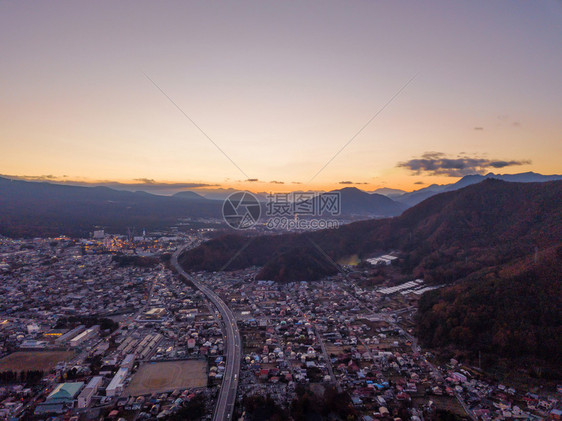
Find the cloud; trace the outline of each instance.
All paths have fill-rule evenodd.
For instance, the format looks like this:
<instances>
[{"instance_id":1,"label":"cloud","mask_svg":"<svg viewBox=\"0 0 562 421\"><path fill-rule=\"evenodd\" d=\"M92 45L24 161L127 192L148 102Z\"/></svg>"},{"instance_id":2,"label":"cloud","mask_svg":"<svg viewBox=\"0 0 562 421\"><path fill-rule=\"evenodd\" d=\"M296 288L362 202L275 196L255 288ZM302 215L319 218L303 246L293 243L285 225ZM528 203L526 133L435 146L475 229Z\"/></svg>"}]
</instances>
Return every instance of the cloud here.
<instances>
[{"instance_id":1,"label":"cloud","mask_svg":"<svg viewBox=\"0 0 562 421\"><path fill-rule=\"evenodd\" d=\"M396 167L406 168L416 175L422 174L427 175L441 176L460 177L473 174L483 174L491 169L495 169L513 166L527 165L532 162L529 160L506 160L492 159L475 156L457 155L456 157L452 157L440 152L426 152L421 157L398 163Z\"/></svg>"},{"instance_id":2,"label":"cloud","mask_svg":"<svg viewBox=\"0 0 562 421\"><path fill-rule=\"evenodd\" d=\"M248 178L250 179L246 179L245 182L257 182L260 180L256 178Z\"/></svg>"},{"instance_id":3,"label":"cloud","mask_svg":"<svg viewBox=\"0 0 562 421\"><path fill-rule=\"evenodd\" d=\"M474 130L477 131L482 131L485 129L482 127L474 127Z\"/></svg>"},{"instance_id":4,"label":"cloud","mask_svg":"<svg viewBox=\"0 0 562 421\"><path fill-rule=\"evenodd\" d=\"M513 160L509 161L495 160L497 161L492 161L490 162L490 166L494 168L503 168L509 166L526 165L531 163L531 161L529 160L525 160L519 161Z\"/></svg>"},{"instance_id":5,"label":"cloud","mask_svg":"<svg viewBox=\"0 0 562 421\"><path fill-rule=\"evenodd\" d=\"M413 184L420 185L425 185L426 183L421 181L417 181Z\"/></svg>"},{"instance_id":6,"label":"cloud","mask_svg":"<svg viewBox=\"0 0 562 421\"><path fill-rule=\"evenodd\" d=\"M280 181L272 180L274 181L270 181L270 184L285 184L284 182Z\"/></svg>"},{"instance_id":7,"label":"cloud","mask_svg":"<svg viewBox=\"0 0 562 421\"><path fill-rule=\"evenodd\" d=\"M154 179L142 178L139 178L132 180L135 181L139 182L143 184L155 184L155 180Z\"/></svg>"},{"instance_id":8,"label":"cloud","mask_svg":"<svg viewBox=\"0 0 562 421\"><path fill-rule=\"evenodd\" d=\"M344 185L365 185L369 183L364 182L360 182L346 181L341 181L337 184Z\"/></svg>"},{"instance_id":9,"label":"cloud","mask_svg":"<svg viewBox=\"0 0 562 421\"><path fill-rule=\"evenodd\" d=\"M498 115L497 117L500 122L501 125L509 125L512 127L520 128L521 127L521 123L517 120L508 115Z\"/></svg>"},{"instance_id":10,"label":"cloud","mask_svg":"<svg viewBox=\"0 0 562 421\"><path fill-rule=\"evenodd\" d=\"M294 181L292 181L291 184L302 184L302 182Z\"/></svg>"},{"instance_id":11,"label":"cloud","mask_svg":"<svg viewBox=\"0 0 562 421\"><path fill-rule=\"evenodd\" d=\"M25 175L21 176L7 175L2 175L8 178L19 180L30 181L55 181L60 177L57 177L53 175L49 175L29 176Z\"/></svg>"}]
</instances>

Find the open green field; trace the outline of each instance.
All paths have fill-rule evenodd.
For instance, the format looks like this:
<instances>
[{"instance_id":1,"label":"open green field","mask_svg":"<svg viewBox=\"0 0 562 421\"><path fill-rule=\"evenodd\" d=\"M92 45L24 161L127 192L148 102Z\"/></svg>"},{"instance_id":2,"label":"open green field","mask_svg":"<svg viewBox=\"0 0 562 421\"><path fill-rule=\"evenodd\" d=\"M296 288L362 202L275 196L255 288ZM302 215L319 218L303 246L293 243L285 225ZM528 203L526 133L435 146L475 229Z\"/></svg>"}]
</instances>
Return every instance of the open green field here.
<instances>
[{"instance_id":1,"label":"open green field","mask_svg":"<svg viewBox=\"0 0 562 421\"><path fill-rule=\"evenodd\" d=\"M125 395L134 396L152 393L161 393L177 389L183 389L201 387L207 387L207 362L200 360L184 360L182 361L154 362L145 364L140 367L125 391Z\"/></svg>"},{"instance_id":2,"label":"open green field","mask_svg":"<svg viewBox=\"0 0 562 421\"><path fill-rule=\"evenodd\" d=\"M39 370L47 372L54 368L58 362L70 360L74 355L74 352L70 351L24 351L20 352L16 352L6 356L0 360L0 372L6 371Z\"/></svg>"}]
</instances>

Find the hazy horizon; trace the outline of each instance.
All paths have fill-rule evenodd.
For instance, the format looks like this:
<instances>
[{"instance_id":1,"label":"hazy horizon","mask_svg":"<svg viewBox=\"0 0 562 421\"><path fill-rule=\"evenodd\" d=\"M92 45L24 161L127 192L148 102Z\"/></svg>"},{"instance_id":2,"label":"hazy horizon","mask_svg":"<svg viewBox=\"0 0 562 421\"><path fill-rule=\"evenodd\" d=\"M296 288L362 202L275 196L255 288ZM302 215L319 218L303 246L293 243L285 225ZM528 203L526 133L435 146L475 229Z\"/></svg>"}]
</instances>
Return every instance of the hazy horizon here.
<instances>
[{"instance_id":1,"label":"hazy horizon","mask_svg":"<svg viewBox=\"0 0 562 421\"><path fill-rule=\"evenodd\" d=\"M211 196L218 199L219 195L232 193L240 190L233 187L226 187L216 184L169 182L158 182L154 180L134 180L130 182L123 182L107 180L90 181L80 180L71 180L67 178L57 178L53 176L19 176L0 174L0 177L16 180L35 182L43 182L62 185L85 187L108 187L116 190L136 192L141 191L153 194L167 196L182 192L194 192L204 197ZM373 189L359 183L343 181L330 190L338 190L346 188L354 188L371 193L377 193L385 195L392 193L397 194L415 192L427 187L452 185L461 180L464 176L457 179L451 178L448 183L428 185L424 183L417 183L409 190L398 189L391 186L380 187ZM304 191L318 193L330 191L325 189L306 189L299 185L286 186L280 182L278 187L274 189L262 190L258 187L243 187L242 190L261 195L267 195L271 193L284 193ZM509 174L491 173L485 174L467 174L467 176L487 176L492 175L498 177L531 173L551 177L562 177L562 174L540 174L532 172Z\"/></svg>"}]
</instances>

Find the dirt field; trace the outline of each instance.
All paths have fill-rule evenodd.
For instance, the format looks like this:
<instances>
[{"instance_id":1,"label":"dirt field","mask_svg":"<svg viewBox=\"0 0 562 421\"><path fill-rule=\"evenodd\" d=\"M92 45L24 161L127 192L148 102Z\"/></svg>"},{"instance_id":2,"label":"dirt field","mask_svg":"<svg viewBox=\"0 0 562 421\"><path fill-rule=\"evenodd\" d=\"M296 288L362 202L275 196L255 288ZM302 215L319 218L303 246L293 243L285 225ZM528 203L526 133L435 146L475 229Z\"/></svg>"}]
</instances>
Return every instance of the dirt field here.
<instances>
[{"instance_id":1,"label":"dirt field","mask_svg":"<svg viewBox=\"0 0 562 421\"><path fill-rule=\"evenodd\" d=\"M198 360L185 360L183 361L175 361L147 363L140 367L125 391L125 395L136 396L151 393L161 393L177 389L183 389L207 386L207 365L206 361Z\"/></svg>"},{"instance_id":2,"label":"dirt field","mask_svg":"<svg viewBox=\"0 0 562 421\"><path fill-rule=\"evenodd\" d=\"M349 346L337 346L327 342L325 342L325 347L328 354L328 355L335 354L333 355L338 355L344 352L344 348L350 349L349 348Z\"/></svg>"},{"instance_id":3,"label":"dirt field","mask_svg":"<svg viewBox=\"0 0 562 421\"><path fill-rule=\"evenodd\" d=\"M467 417L466 413L461 405L455 397L445 396L439 396L431 395L423 398L414 398L412 399L414 406L420 406L427 403L428 400L432 400L437 408L440 409L447 410L453 413L462 417Z\"/></svg>"},{"instance_id":4,"label":"dirt field","mask_svg":"<svg viewBox=\"0 0 562 421\"><path fill-rule=\"evenodd\" d=\"M0 372L6 371L39 370L47 372L55 367L58 362L70 360L75 353L71 351L27 351L23 352L15 352L5 357L0 360Z\"/></svg>"}]
</instances>

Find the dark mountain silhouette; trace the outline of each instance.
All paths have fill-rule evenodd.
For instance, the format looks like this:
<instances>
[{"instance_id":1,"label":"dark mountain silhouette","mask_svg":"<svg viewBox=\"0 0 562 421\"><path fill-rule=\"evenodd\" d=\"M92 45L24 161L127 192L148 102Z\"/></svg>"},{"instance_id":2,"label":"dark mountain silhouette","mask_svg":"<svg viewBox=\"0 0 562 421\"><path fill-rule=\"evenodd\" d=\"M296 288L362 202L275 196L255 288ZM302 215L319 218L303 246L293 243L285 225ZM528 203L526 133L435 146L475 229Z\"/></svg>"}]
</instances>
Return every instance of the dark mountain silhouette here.
<instances>
[{"instance_id":1,"label":"dark mountain silhouette","mask_svg":"<svg viewBox=\"0 0 562 421\"><path fill-rule=\"evenodd\" d=\"M369 192L370 193L380 194L388 197L392 199L399 197L406 193L406 191L400 189L388 188L384 187L386 188L380 188L373 191Z\"/></svg>"},{"instance_id":2,"label":"dark mountain silhouette","mask_svg":"<svg viewBox=\"0 0 562 421\"><path fill-rule=\"evenodd\" d=\"M0 177L0 235L19 237L67 235L74 236L86 236L97 226L104 227L108 232L126 233L129 227L153 229L173 225L180 217L221 217L220 203L212 201L193 201L180 198L154 195L144 192L131 192L114 190L107 187L84 187L60 185L41 182L14 181Z\"/></svg>"},{"instance_id":3,"label":"dark mountain silhouette","mask_svg":"<svg viewBox=\"0 0 562 421\"><path fill-rule=\"evenodd\" d=\"M465 176L455 183L446 185L432 185L415 191L392 197L395 201L403 203L409 206L413 206L434 195L444 192L457 190L466 187L470 185L479 183L486 179L494 179L512 182L542 182L562 180L562 175L543 175L532 172L515 174L497 174L491 173L484 175L469 175Z\"/></svg>"},{"instance_id":4,"label":"dark mountain silhouette","mask_svg":"<svg viewBox=\"0 0 562 421\"><path fill-rule=\"evenodd\" d=\"M223 188L215 188L211 189L198 189L198 194L203 197L210 200L224 201L226 199L231 195L236 193L240 191L240 190L232 188L225 189ZM262 192L256 193L251 193L256 197L258 201L262 202L266 202L268 193Z\"/></svg>"},{"instance_id":5,"label":"dark mountain silhouette","mask_svg":"<svg viewBox=\"0 0 562 421\"><path fill-rule=\"evenodd\" d=\"M181 261L187 269L204 270L217 270L229 263L229 269L237 269L254 265L267 267L262 276L287 281L294 280L289 275L281 277L280 273L291 274L293 270L285 269L281 261L288 262L298 249L300 269L310 274L310 281L326 275L325 270L319 271L309 270L317 266L316 260L320 257L333 262L355 254L363 258L378 250L398 249L402 252L399 264L405 272L425 278L428 282L447 283L472 276L530 254L537 248L542 249L558 244L562 241L562 182L530 183L509 183L491 179L456 191L439 194L406 211L399 217L387 219L362 221L343 226L336 230L326 230L308 233L258 237L250 239L235 235L216 238L182 255ZM332 263L330 273L336 273L338 268ZM274 274L270 268L280 271Z\"/></svg>"},{"instance_id":6,"label":"dark mountain silhouette","mask_svg":"<svg viewBox=\"0 0 562 421\"><path fill-rule=\"evenodd\" d=\"M371 194L354 187L347 187L341 189L321 194L300 203L302 205L310 205L311 208L319 210L325 208L321 205L326 202L331 194L338 193L341 206L340 212L342 216L353 218L354 217L384 217L400 215L408 206L397 202L381 194ZM330 212L326 211L321 213L321 216L326 217L332 216Z\"/></svg>"},{"instance_id":7,"label":"dark mountain silhouette","mask_svg":"<svg viewBox=\"0 0 562 421\"><path fill-rule=\"evenodd\" d=\"M283 282L284 280L291 279L295 281L307 281L313 278L319 278L334 274L334 267L325 257L318 253L310 254L308 249L299 247L279 253L276 258L267 262L261 270L257 278Z\"/></svg>"},{"instance_id":8,"label":"dark mountain silhouette","mask_svg":"<svg viewBox=\"0 0 562 421\"><path fill-rule=\"evenodd\" d=\"M172 197L183 199L186 200L207 201L212 199L205 198L197 193L190 191L184 191L173 194Z\"/></svg>"},{"instance_id":9,"label":"dark mountain silhouette","mask_svg":"<svg viewBox=\"0 0 562 421\"><path fill-rule=\"evenodd\" d=\"M353 187L340 189L342 208L342 213L350 215L387 216L396 216L402 213L407 208L402 204L397 202L383 195L374 193L370 194Z\"/></svg>"},{"instance_id":10,"label":"dark mountain silhouette","mask_svg":"<svg viewBox=\"0 0 562 421\"><path fill-rule=\"evenodd\" d=\"M425 188L410 192L394 198L398 202L402 203L410 207L415 205L435 195L446 191L446 190L449 185L440 185L434 184Z\"/></svg>"}]
</instances>

